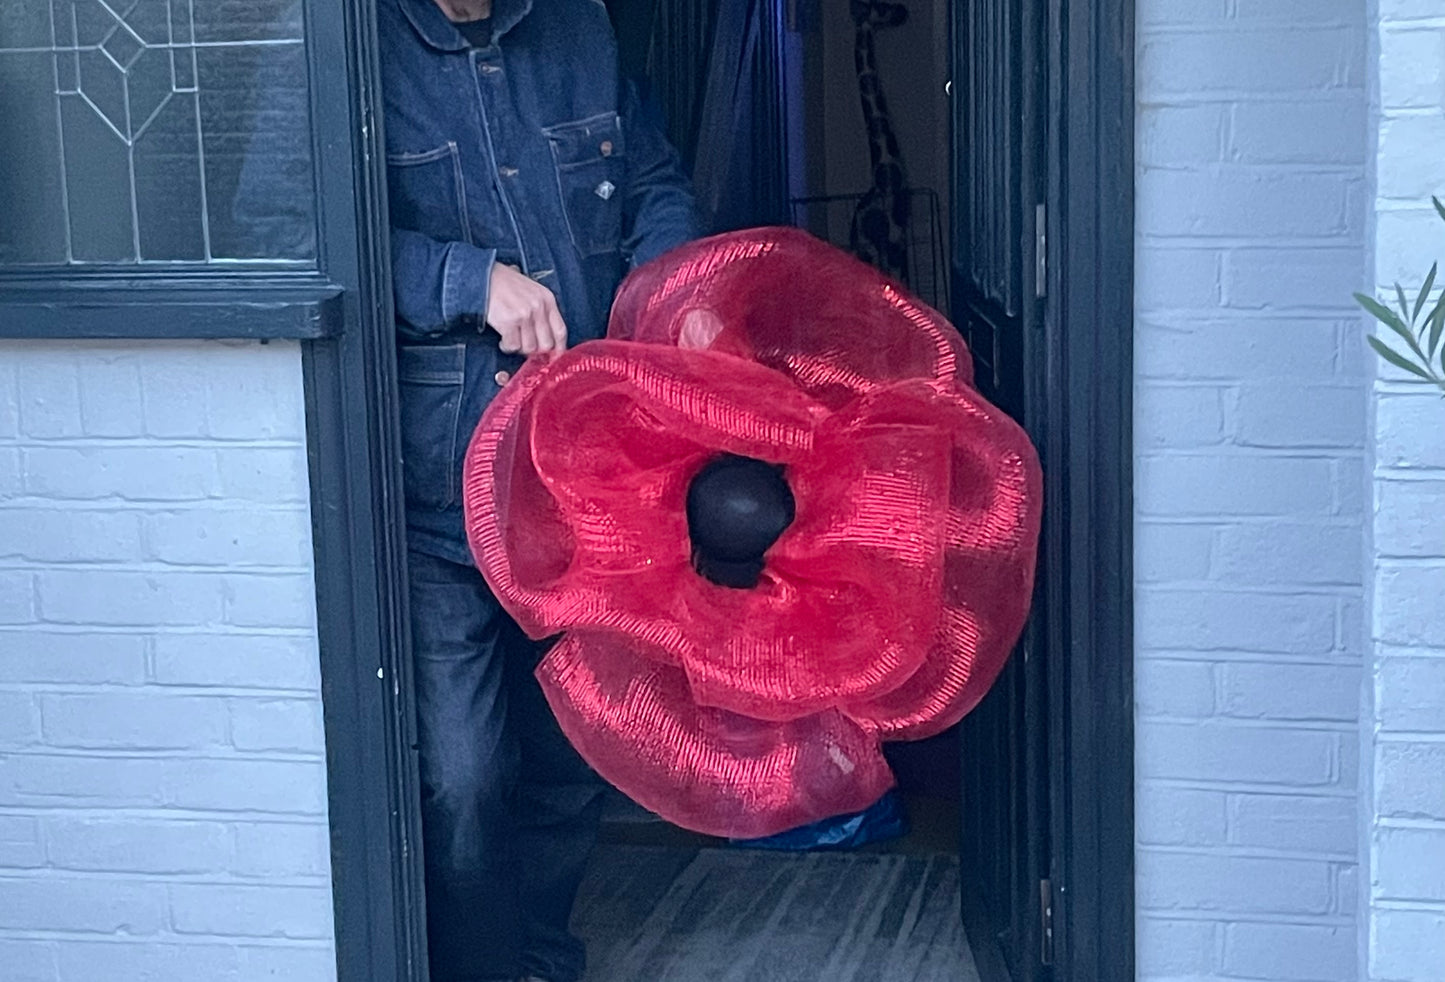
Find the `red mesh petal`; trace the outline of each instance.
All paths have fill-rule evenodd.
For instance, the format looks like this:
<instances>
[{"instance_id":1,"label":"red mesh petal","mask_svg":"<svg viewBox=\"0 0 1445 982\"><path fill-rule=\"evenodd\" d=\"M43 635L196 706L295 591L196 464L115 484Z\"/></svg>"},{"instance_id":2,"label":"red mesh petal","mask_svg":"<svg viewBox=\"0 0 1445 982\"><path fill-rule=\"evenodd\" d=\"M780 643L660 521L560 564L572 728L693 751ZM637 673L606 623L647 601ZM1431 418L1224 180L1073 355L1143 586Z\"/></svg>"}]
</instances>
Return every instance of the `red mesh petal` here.
<instances>
[{"instance_id":1,"label":"red mesh petal","mask_svg":"<svg viewBox=\"0 0 1445 982\"><path fill-rule=\"evenodd\" d=\"M1042 506L1042 479L1036 455L1023 430L1005 415L968 391L956 394L939 414L954 435L952 483L948 515L948 548L943 571L944 610L932 648L923 667L904 684L881 698L847 707L845 711L889 740L922 739L944 731L974 708L1000 673L1025 623L1031 601Z\"/></svg>"},{"instance_id":2,"label":"red mesh petal","mask_svg":"<svg viewBox=\"0 0 1445 982\"><path fill-rule=\"evenodd\" d=\"M530 636L542 637L579 624L636 632L675 654L684 641L677 625L685 594L706 585L692 572L685 514L686 487L699 468L716 453L729 452L783 463L809 455L814 422L824 412L773 371L725 355L603 341L582 346L551 362L530 360L487 410L467 454L463 475L468 534L475 557L502 603Z\"/></svg>"},{"instance_id":3,"label":"red mesh petal","mask_svg":"<svg viewBox=\"0 0 1445 982\"><path fill-rule=\"evenodd\" d=\"M972 365L961 338L943 316L910 297L877 270L795 228L767 228L728 233L682 248L635 272L623 285L610 318L609 337L677 347L703 347L751 359L785 374L812 398L836 410L857 396L898 381L924 379L944 390L972 383Z\"/></svg>"},{"instance_id":4,"label":"red mesh petal","mask_svg":"<svg viewBox=\"0 0 1445 982\"><path fill-rule=\"evenodd\" d=\"M838 814L862 810L877 800L894 782L874 738L838 712L828 712L781 724L765 723L719 710L696 707L683 674L643 654L635 639L580 631L568 636L543 661L536 674L565 734L583 756L603 777L635 801L675 824L707 834L743 838L766 836Z\"/></svg>"},{"instance_id":5,"label":"red mesh petal","mask_svg":"<svg viewBox=\"0 0 1445 982\"><path fill-rule=\"evenodd\" d=\"M774 373L731 357L604 341L571 352L551 367L536 393L529 447L537 474L552 496L577 545L574 567L566 574L573 584L611 590L615 582L597 582L598 578L626 573L655 574L664 568L686 573L689 557L685 502L689 482L708 460L722 451L781 462L806 454L811 448L814 405ZM630 590L614 599L638 618L672 615L673 590L656 583L657 589ZM612 619L611 627L636 629L625 620Z\"/></svg>"},{"instance_id":6,"label":"red mesh petal","mask_svg":"<svg viewBox=\"0 0 1445 982\"><path fill-rule=\"evenodd\" d=\"M785 464L805 457L812 451L814 428L827 413L774 372L731 356L599 340L567 353L550 366L537 393L531 450L549 486L561 497L571 498L597 487L637 489L639 470L676 469L676 456L666 448L685 445L712 453L731 453ZM587 482L581 490L568 482Z\"/></svg>"},{"instance_id":7,"label":"red mesh petal","mask_svg":"<svg viewBox=\"0 0 1445 982\"><path fill-rule=\"evenodd\" d=\"M687 609L687 623L710 628L693 635L699 642L683 663L699 702L766 719L789 719L852 701L877 697L899 687L919 668L929 648L938 616L948 497L949 439L935 427L871 425L868 419L840 417L820 428L813 453L786 473L798 504L797 519L768 554L764 585L753 591L708 591L699 607Z\"/></svg>"},{"instance_id":8,"label":"red mesh petal","mask_svg":"<svg viewBox=\"0 0 1445 982\"><path fill-rule=\"evenodd\" d=\"M585 598L573 595L561 580L573 562L576 547L569 526L537 474L530 455L531 418L535 406L530 398L545 378L545 363L535 359L526 363L488 407L469 446L464 465L463 494L468 539L474 558L501 604L531 637L545 637L567 618L566 609L585 605Z\"/></svg>"}]
</instances>

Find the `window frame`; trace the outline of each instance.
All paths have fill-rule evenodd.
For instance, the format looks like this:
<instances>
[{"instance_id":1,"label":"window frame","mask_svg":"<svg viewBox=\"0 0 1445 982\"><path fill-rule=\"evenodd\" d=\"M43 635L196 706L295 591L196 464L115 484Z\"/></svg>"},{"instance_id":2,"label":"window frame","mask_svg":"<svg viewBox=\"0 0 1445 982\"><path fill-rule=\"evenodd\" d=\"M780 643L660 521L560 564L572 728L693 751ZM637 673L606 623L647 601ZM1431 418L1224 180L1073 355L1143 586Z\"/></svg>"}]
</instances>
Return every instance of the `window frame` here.
<instances>
[{"instance_id":1,"label":"window frame","mask_svg":"<svg viewBox=\"0 0 1445 982\"><path fill-rule=\"evenodd\" d=\"M358 221L355 150L361 149L352 132L355 96L366 76L374 75L374 57L367 67L346 55L356 20L356 0L301 0L308 87L309 132L316 211L316 256L308 260L41 264L0 265L0 338L214 339L315 339L337 335L347 329L343 293L354 286ZM377 143L375 133L358 134L367 143Z\"/></svg>"}]
</instances>

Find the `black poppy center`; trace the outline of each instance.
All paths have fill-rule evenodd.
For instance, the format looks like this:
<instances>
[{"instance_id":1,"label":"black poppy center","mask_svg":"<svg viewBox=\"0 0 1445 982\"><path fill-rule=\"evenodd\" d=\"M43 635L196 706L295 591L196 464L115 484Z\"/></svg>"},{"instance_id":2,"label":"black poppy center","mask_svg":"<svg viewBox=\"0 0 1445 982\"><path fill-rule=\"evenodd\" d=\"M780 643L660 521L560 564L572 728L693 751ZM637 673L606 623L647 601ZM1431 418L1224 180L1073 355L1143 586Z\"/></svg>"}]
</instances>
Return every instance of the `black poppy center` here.
<instances>
[{"instance_id":1,"label":"black poppy center","mask_svg":"<svg viewBox=\"0 0 1445 982\"><path fill-rule=\"evenodd\" d=\"M781 467L752 458L728 455L710 462L691 482L687 497L687 514L694 566L701 575L719 585L742 589L755 587L761 578L765 554L795 518L795 502Z\"/></svg>"}]
</instances>

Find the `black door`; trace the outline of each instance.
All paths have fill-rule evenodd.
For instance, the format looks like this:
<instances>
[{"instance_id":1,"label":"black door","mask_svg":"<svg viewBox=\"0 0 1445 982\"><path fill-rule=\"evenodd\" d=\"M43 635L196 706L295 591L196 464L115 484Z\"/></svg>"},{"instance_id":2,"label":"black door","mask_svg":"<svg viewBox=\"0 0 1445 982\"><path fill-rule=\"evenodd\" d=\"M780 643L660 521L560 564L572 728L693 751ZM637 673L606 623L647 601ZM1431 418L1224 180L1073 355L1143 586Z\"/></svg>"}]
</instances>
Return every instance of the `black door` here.
<instances>
[{"instance_id":1,"label":"black door","mask_svg":"<svg viewBox=\"0 0 1445 982\"><path fill-rule=\"evenodd\" d=\"M951 81L953 116L953 318L973 352L978 383L984 395L1038 433L1044 395L1041 374L1045 281L1040 263L1047 173L1045 8L1028 0L962 0L954 4ZM1049 867L1048 682L1039 605L1017 651L986 700L961 724L962 782L962 835L960 851L966 928L985 982L1034 982L1049 977L1051 960Z\"/></svg>"}]
</instances>

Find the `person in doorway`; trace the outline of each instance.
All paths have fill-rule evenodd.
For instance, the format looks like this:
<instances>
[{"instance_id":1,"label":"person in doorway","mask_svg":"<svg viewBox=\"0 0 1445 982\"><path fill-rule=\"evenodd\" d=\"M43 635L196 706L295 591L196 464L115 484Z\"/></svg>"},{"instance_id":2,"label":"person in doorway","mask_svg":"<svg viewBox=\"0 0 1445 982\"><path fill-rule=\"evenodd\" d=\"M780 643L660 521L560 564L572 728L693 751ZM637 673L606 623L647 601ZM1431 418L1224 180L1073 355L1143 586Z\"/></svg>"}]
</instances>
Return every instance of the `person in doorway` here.
<instances>
[{"instance_id":1,"label":"person in doorway","mask_svg":"<svg viewBox=\"0 0 1445 982\"><path fill-rule=\"evenodd\" d=\"M398 353L429 947L432 982L524 979L575 982L584 967L583 945L567 930L571 908L595 832L603 787L563 738L531 673L542 651L506 616L473 563L464 530L459 476L468 441L486 406L528 357L548 357L577 342L603 336L612 299L626 271L698 236L693 197L674 150L644 117L632 87L619 80L616 44L604 5L596 0L380 0L379 22Z\"/></svg>"}]
</instances>

